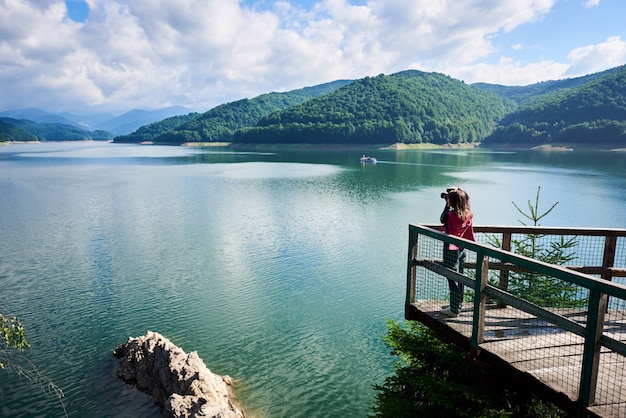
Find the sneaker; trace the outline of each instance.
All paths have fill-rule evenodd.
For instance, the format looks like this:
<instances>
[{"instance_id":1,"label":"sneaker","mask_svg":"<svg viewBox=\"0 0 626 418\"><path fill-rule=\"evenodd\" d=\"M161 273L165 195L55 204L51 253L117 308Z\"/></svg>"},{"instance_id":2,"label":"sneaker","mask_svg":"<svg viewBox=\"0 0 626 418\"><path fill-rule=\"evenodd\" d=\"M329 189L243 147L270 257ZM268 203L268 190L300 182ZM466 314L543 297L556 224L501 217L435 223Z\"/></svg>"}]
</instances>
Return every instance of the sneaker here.
<instances>
[{"instance_id":1,"label":"sneaker","mask_svg":"<svg viewBox=\"0 0 626 418\"><path fill-rule=\"evenodd\" d=\"M443 307L442 305L440 309L442 310L451 308L450 307L450 305L443 305Z\"/></svg>"},{"instance_id":2,"label":"sneaker","mask_svg":"<svg viewBox=\"0 0 626 418\"><path fill-rule=\"evenodd\" d=\"M453 318L458 317L458 313L453 312L449 307L446 308L441 310L440 313L441 315L449 318Z\"/></svg>"}]
</instances>

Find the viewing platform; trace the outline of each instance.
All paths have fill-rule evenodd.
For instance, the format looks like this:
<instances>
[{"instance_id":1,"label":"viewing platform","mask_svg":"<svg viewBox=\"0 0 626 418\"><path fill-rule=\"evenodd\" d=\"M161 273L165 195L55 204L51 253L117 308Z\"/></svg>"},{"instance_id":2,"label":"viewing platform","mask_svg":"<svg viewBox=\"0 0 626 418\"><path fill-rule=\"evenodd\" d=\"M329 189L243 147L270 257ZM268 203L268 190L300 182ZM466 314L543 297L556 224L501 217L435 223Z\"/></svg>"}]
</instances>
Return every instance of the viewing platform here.
<instances>
[{"instance_id":1,"label":"viewing platform","mask_svg":"<svg viewBox=\"0 0 626 418\"><path fill-rule=\"evenodd\" d=\"M445 339L467 349L473 358L495 366L512 379L531 388L541 398L551 402L576 417L626 417L626 229L617 229L475 226L476 243L442 233L440 225L409 225L409 236L405 319L420 321ZM446 278L465 284L465 298L459 317L447 318L438 313L450 297ZM467 259L463 275L442 266L443 243L453 243L466 249Z\"/></svg>"}]
</instances>

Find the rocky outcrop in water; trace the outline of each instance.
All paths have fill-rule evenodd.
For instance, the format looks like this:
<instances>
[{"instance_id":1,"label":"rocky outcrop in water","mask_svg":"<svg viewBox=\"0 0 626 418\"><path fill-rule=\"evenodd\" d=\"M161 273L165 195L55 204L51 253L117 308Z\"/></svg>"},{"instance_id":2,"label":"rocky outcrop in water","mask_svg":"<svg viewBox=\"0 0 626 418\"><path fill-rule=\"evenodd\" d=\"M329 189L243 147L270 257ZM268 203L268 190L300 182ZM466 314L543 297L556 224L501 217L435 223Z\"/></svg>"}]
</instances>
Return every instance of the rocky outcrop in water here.
<instances>
[{"instance_id":1,"label":"rocky outcrop in water","mask_svg":"<svg viewBox=\"0 0 626 418\"><path fill-rule=\"evenodd\" d=\"M163 407L163 417L186 418L196 417L239 418L245 417L245 413L233 403L228 388L232 381L230 377L213 374L205 365L195 351L188 354L160 334L148 331L145 336L129 339L114 350L114 356L119 359L118 376L126 382L135 385L138 389L153 395L156 402Z\"/></svg>"}]
</instances>

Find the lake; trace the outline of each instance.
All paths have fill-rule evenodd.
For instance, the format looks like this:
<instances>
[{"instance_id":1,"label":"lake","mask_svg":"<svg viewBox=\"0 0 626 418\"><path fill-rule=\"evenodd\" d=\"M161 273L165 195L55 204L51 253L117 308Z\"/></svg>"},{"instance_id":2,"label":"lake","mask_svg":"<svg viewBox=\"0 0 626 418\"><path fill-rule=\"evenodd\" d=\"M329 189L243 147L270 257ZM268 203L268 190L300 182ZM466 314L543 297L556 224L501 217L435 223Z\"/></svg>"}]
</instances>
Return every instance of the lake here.
<instances>
[{"instance_id":1,"label":"lake","mask_svg":"<svg viewBox=\"0 0 626 418\"><path fill-rule=\"evenodd\" d=\"M511 202L525 208L541 186L540 206L546 210L557 201L555 210L540 223L545 226L626 227L626 154L617 152L569 152L457 150L367 150L379 163L362 165L359 161L362 151L332 150L234 150L227 148L141 146L95 143L16 144L0 147L0 312L17 315L24 325L31 348L26 355L39 371L62 389L69 417L159 417L159 410L148 395L141 394L115 377L117 363L111 352L130 336L142 336L149 330L161 333L187 352L196 351L213 372L233 376L238 399L250 417L367 417L375 397L374 384L382 384L396 360L382 342L387 319L403 319L408 223L437 223L443 203L439 196L446 186L458 185L468 191L477 225L518 225L521 217ZM25 417L63 416L63 409L53 393L14 372L0 371L0 416Z\"/></svg>"}]
</instances>

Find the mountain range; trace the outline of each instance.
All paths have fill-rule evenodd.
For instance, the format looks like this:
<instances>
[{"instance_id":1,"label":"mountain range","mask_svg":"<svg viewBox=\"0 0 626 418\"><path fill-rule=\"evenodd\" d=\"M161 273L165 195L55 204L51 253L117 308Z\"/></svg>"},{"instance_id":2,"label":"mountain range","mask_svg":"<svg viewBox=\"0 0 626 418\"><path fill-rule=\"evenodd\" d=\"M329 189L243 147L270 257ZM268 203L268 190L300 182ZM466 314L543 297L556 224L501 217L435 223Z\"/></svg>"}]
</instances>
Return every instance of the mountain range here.
<instances>
[{"instance_id":1,"label":"mountain range","mask_svg":"<svg viewBox=\"0 0 626 418\"><path fill-rule=\"evenodd\" d=\"M73 127L72 132L84 131L84 135L96 131L104 131L109 132L111 137L130 133L145 125L173 116L188 114L190 109L179 106L175 106L154 110L144 110L136 109L117 116L104 113L81 115L69 113L51 113L38 109L30 108L4 111L0 112L0 120L9 119L27 121L54 126L58 128L64 126Z\"/></svg>"},{"instance_id":2,"label":"mountain range","mask_svg":"<svg viewBox=\"0 0 626 418\"><path fill-rule=\"evenodd\" d=\"M76 129L92 129L91 139L109 139L115 134L114 142L173 144L216 142L251 143L269 143L420 144L478 144L482 146L527 148L543 145L575 144L590 148L624 148L626 143L626 65L602 72L576 78L543 82L525 86L507 86L483 83L469 85L445 75L412 70L356 80L341 80L283 93L270 93L221 105L202 113L190 113L188 109L177 107L153 111L133 111L117 117L98 115L87 117L68 114L52 114L30 109L0 113L0 138L34 137L40 140L55 140L40 133L51 130L59 134L60 126L71 126ZM36 128L43 123L45 130Z\"/></svg>"}]
</instances>

